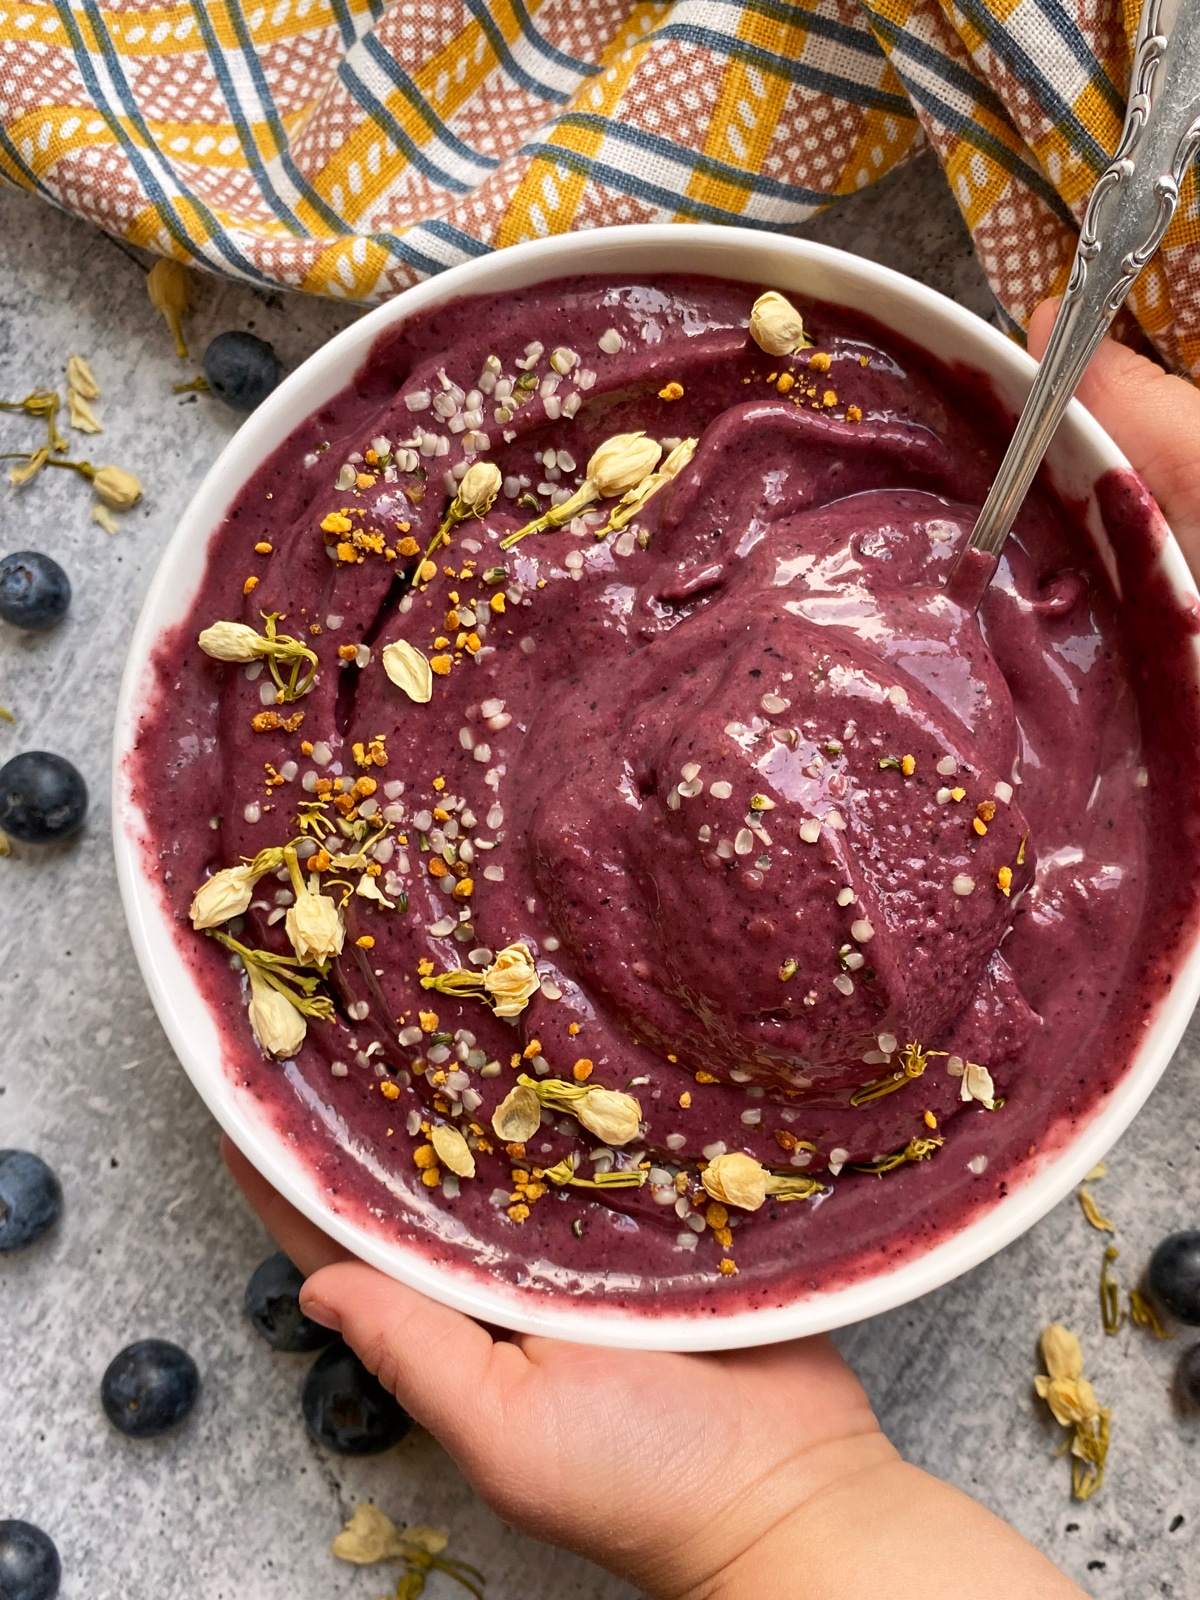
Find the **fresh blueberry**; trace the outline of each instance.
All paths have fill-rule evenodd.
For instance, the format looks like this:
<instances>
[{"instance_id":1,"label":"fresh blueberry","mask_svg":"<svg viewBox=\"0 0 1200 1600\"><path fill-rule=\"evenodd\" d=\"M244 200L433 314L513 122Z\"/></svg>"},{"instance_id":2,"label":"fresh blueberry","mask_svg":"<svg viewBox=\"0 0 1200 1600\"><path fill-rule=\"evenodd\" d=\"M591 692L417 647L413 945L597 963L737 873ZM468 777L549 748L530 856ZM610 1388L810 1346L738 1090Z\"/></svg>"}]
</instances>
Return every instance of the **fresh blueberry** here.
<instances>
[{"instance_id":1,"label":"fresh blueberry","mask_svg":"<svg viewBox=\"0 0 1200 1600\"><path fill-rule=\"evenodd\" d=\"M199 1386L199 1374L193 1359L176 1345L163 1340L147 1339L130 1344L114 1358L104 1375L101 1386L101 1399L108 1418L118 1430L132 1437L141 1438L158 1436L178 1425L190 1411L195 1402Z\"/></svg>"},{"instance_id":2,"label":"fresh blueberry","mask_svg":"<svg viewBox=\"0 0 1200 1600\"><path fill-rule=\"evenodd\" d=\"M58 1179L46 1163L29 1151L0 1149L0 1253L22 1250L36 1242L58 1220L62 1205L62 1191Z\"/></svg>"},{"instance_id":3,"label":"fresh blueberry","mask_svg":"<svg viewBox=\"0 0 1200 1600\"><path fill-rule=\"evenodd\" d=\"M75 832L82 824L87 811L88 799L86 784L77 769L63 757L45 751L29 751L11 758L0 770L0 830L25 843L38 844L60 840Z\"/></svg>"},{"instance_id":4,"label":"fresh blueberry","mask_svg":"<svg viewBox=\"0 0 1200 1600\"><path fill-rule=\"evenodd\" d=\"M254 335L239 331L230 331L217 335L208 345L203 358L203 370L212 392L233 409L247 413L253 411L278 385L283 374L283 368L272 346Z\"/></svg>"},{"instance_id":5,"label":"fresh blueberry","mask_svg":"<svg viewBox=\"0 0 1200 1600\"><path fill-rule=\"evenodd\" d=\"M54 1543L40 1528L20 1520L0 1520L0 1600L53 1600L59 1591L61 1572L60 1560Z\"/></svg>"},{"instance_id":6,"label":"fresh blueberry","mask_svg":"<svg viewBox=\"0 0 1200 1600\"><path fill-rule=\"evenodd\" d=\"M71 585L63 568L51 558L38 552L22 551L13 553L0 560L0 618L18 628L35 631L47 629L62 619L70 605Z\"/></svg>"},{"instance_id":7,"label":"fresh blueberry","mask_svg":"<svg viewBox=\"0 0 1200 1600\"><path fill-rule=\"evenodd\" d=\"M413 1419L368 1371L355 1354L340 1340L316 1359L308 1375L301 1400L304 1417L313 1439L335 1453L353 1456L378 1454L394 1445L410 1431Z\"/></svg>"},{"instance_id":8,"label":"fresh blueberry","mask_svg":"<svg viewBox=\"0 0 1200 1600\"><path fill-rule=\"evenodd\" d=\"M318 1350L332 1342L334 1334L309 1318L301 1311L298 1296L305 1278L284 1253L279 1252L264 1260L249 1279L245 1294L245 1309L256 1330L274 1350L288 1352L306 1352Z\"/></svg>"},{"instance_id":9,"label":"fresh blueberry","mask_svg":"<svg viewBox=\"0 0 1200 1600\"><path fill-rule=\"evenodd\" d=\"M1186 1350L1180 1359L1178 1369L1178 1382L1183 1395L1193 1407L1200 1409L1200 1344L1195 1344Z\"/></svg>"},{"instance_id":10,"label":"fresh blueberry","mask_svg":"<svg viewBox=\"0 0 1200 1600\"><path fill-rule=\"evenodd\" d=\"M1148 1285L1158 1305L1179 1321L1189 1325L1200 1325L1200 1231L1188 1230L1172 1234L1161 1242L1152 1256L1148 1271Z\"/></svg>"}]
</instances>

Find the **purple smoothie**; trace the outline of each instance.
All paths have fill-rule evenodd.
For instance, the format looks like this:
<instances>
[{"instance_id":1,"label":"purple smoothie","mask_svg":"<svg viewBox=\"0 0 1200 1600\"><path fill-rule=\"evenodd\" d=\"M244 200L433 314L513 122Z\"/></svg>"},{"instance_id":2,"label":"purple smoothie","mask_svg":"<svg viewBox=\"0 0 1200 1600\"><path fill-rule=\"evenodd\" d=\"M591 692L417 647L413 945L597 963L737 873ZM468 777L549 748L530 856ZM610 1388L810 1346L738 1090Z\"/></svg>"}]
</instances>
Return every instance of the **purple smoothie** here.
<instances>
[{"instance_id":1,"label":"purple smoothie","mask_svg":"<svg viewBox=\"0 0 1200 1600\"><path fill-rule=\"evenodd\" d=\"M227 1068L303 1152L339 1212L445 1260L537 1290L696 1313L776 1303L906 1258L1004 1194L1093 1112L1124 1072L1195 928L1200 743L1189 614L1173 600L1154 560L1162 523L1137 480L1111 475L1099 497L1118 566L1119 597L1075 510L1041 488L1029 498L978 617L957 607L942 587L995 471L1008 426L978 375L949 371L861 315L800 302L815 350L769 357L746 334L754 290L713 280L663 277L653 285L585 278L443 308L382 339L350 388L303 424L234 498L189 618L157 651L158 695L141 720L134 785L180 940L224 1025ZM324 985L338 1011L284 1064L264 1057L245 1022L243 980L219 945L191 930L187 907L206 874L299 836L301 806L374 837L380 902L349 893L345 948ZM501 550L502 539L579 482L597 445L631 430L699 441L692 461L619 533L596 539L611 507ZM609 1152L570 1115L549 1112L523 1150L506 1151L490 1120L520 1072L628 1091L642 1107L641 1136ZM264 612L316 650L321 666L294 728L263 728L265 673L208 659L194 641L215 620L261 626ZM517 942L534 955L542 986L517 1018L421 986L420 972L482 971L494 953ZM818 1179L815 1197L714 1214L699 1173L721 1151L744 1151L775 1173ZM455 491L454 467L477 457L497 463L506 485L488 515L456 526L429 582L411 578ZM287 873L262 878L236 937L283 955ZM443 666L427 705L411 701L382 670L382 650L400 639ZM476 1176L427 1184L428 1128L440 1122L459 1128L474 1148ZM610 1169L648 1172L642 1188L556 1188L538 1176L574 1152L581 1177Z\"/></svg>"}]
</instances>

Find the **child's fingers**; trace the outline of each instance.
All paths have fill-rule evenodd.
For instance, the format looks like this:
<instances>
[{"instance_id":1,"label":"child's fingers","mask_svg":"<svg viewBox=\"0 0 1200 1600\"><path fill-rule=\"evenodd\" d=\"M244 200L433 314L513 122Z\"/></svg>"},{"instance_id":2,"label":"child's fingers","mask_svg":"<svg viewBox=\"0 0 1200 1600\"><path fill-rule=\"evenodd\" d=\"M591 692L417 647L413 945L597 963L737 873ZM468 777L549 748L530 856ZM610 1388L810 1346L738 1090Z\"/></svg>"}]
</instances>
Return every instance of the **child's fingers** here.
<instances>
[{"instance_id":1,"label":"child's fingers","mask_svg":"<svg viewBox=\"0 0 1200 1600\"><path fill-rule=\"evenodd\" d=\"M1101 345L1079 385L1078 396L1143 477L1165 515L1195 574L1200 569L1200 391L1183 379L1164 372L1149 359L1108 338ZM1029 352L1041 358L1059 303L1053 300L1040 304L1029 325Z\"/></svg>"},{"instance_id":2,"label":"child's fingers","mask_svg":"<svg viewBox=\"0 0 1200 1600\"><path fill-rule=\"evenodd\" d=\"M349 1254L287 1202L248 1161L227 1136L222 1136L221 1153L235 1181L268 1230L293 1262L306 1274L335 1261L347 1259Z\"/></svg>"},{"instance_id":3,"label":"child's fingers","mask_svg":"<svg viewBox=\"0 0 1200 1600\"><path fill-rule=\"evenodd\" d=\"M301 1307L311 1318L338 1330L367 1366L421 1424L433 1432L466 1469L487 1477L496 1464L493 1458L507 1434L505 1420L508 1396L530 1371L526 1358L515 1345L493 1341L487 1331L467 1316L429 1300L420 1293L359 1262L350 1260L326 1266L309 1278L301 1293Z\"/></svg>"}]
</instances>

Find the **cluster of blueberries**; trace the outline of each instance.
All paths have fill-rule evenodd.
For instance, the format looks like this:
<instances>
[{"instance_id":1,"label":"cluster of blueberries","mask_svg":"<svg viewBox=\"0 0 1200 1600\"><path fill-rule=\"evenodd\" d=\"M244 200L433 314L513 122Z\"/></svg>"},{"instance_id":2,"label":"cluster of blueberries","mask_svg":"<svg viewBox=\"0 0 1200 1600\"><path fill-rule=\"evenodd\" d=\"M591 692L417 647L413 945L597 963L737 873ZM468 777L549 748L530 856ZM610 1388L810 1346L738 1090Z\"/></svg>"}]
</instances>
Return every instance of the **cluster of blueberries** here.
<instances>
[{"instance_id":1,"label":"cluster of blueberries","mask_svg":"<svg viewBox=\"0 0 1200 1600\"><path fill-rule=\"evenodd\" d=\"M50 844L70 837L84 823L89 798L85 781L73 764L52 752L30 751L17 755L0 768L0 831L25 844ZM64 619L70 604L72 586L64 569L50 557L35 551L17 551L0 560L0 619L16 628L32 632L46 631ZM279 384L284 370L272 346L248 332L228 331L215 337L204 352L203 371L210 391L238 412L251 412Z\"/></svg>"},{"instance_id":2,"label":"cluster of blueberries","mask_svg":"<svg viewBox=\"0 0 1200 1600\"><path fill-rule=\"evenodd\" d=\"M250 1277L243 1302L251 1324L274 1351L319 1354L307 1373L300 1403L305 1422L315 1442L338 1454L357 1456L374 1454L392 1447L409 1432L413 1421L342 1340L303 1314L298 1299L304 1276L282 1252L265 1259ZM150 1338L134 1342L115 1355L100 1381L100 1402L112 1426L132 1439L155 1438L179 1426L194 1408L201 1382L196 1363L186 1351L169 1341ZM21 1150L0 1150L0 1255L30 1248L60 1219L63 1201L61 1184L51 1168L37 1155ZM43 1530L22 1520L0 1520L0 1600L54 1600L62 1570L55 1545Z\"/></svg>"}]
</instances>

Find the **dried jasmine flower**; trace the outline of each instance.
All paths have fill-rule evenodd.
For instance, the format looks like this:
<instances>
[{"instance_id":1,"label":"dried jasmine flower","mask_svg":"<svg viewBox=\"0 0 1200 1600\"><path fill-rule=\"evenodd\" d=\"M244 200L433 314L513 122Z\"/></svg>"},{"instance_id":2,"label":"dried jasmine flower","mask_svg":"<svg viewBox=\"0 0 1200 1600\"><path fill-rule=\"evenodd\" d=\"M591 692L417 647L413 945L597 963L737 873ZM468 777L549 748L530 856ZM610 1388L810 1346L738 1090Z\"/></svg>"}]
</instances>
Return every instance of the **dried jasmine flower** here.
<instances>
[{"instance_id":1,"label":"dried jasmine flower","mask_svg":"<svg viewBox=\"0 0 1200 1600\"><path fill-rule=\"evenodd\" d=\"M1035 1377L1035 1391L1046 1403L1059 1424L1072 1430L1069 1447L1072 1455L1072 1494L1078 1500L1088 1500L1102 1484L1110 1434L1111 1410L1099 1407L1091 1384L1082 1377L1083 1359L1079 1339L1063 1326L1055 1324L1044 1329L1041 1342L1042 1356L1048 1373Z\"/></svg>"},{"instance_id":2,"label":"dried jasmine flower","mask_svg":"<svg viewBox=\"0 0 1200 1600\"><path fill-rule=\"evenodd\" d=\"M8 475L9 480L14 486L21 487L31 481L49 462L50 456L49 447L42 447L24 459L24 465L12 468Z\"/></svg>"},{"instance_id":3,"label":"dried jasmine flower","mask_svg":"<svg viewBox=\"0 0 1200 1600\"><path fill-rule=\"evenodd\" d=\"M189 913L194 929L202 931L241 915L248 909L255 885L263 875L277 869L284 861L284 849L272 847L260 852L253 858L241 864L218 871L196 890Z\"/></svg>"},{"instance_id":4,"label":"dried jasmine flower","mask_svg":"<svg viewBox=\"0 0 1200 1600\"><path fill-rule=\"evenodd\" d=\"M315 995L319 976L299 970L303 964L296 958L276 955L267 951L251 949L228 935L210 928L208 934L241 959L250 984L251 998L248 1013L252 1031L265 1052L280 1059L290 1057L300 1048L306 1033L306 1018L330 1021L334 1015L332 1001L326 996ZM283 1004L291 1011L291 1017L284 1012Z\"/></svg>"},{"instance_id":5,"label":"dried jasmine flower","mask_svg":"<svg viewBox=\"0 0 1200 1600\"><path fill-rule=\"evenodd\" d=\"M805 334L800 313L783 295L775 291L767 291L756 299L751 311L750 334L755 343L768 354L779 356L793 354L812 345Z\"/></svg>"},{"instance_id":6,"label":"dried jasmine flower","mask_svg":"<svg viewBox=\"0 0 1200 1600\"><path fill-rule=\"evenodd\" d=\"M500 549L508 549L529 534L564 525L597 500L622 496L635 489L655 470L662 455L662 446L641 431L614 436L600 445L589 460L583 484L565 501L501 540Z\"/></svg>"},{"instance_id":7,"label":"dried jasmine flower","mask_svg":"<svg viewBox=\"0 0 1200 1600\"><path fill-rule=\"evenodd\" d=\"M115 466L107 465L96 470L90 474L94 489L99 499L110 508L116 510L129 510L142 498L142 486L136 476ZM80 471L87 464L77 463L75 468ZM54 463L58 465L69 465L66 463Z\"/></svg>"},{"instance_id":8,"label":"dried jasmine flower","mask_svg":"<svg viewBox=\"0 0 1200 1600\"><path fill-rule=\"evenodd\" d=\"M278 1059L292 1059L305 1041L307 1029L306 1019L283 993L265 980L253 964L246 967L251 993L247 1014L255 1039L266 1053Z\"/></svg>"},{"instance_id":9,"label":"dried jasmine flower","mask_svg":"<svg viewBox=\"0 0 1200 1600\"><path fill-rule=\"evenodd\" d=\"M896 1091L910 1081L923 1075L930 1059L936 1056L945 1056L946 1052L925 1050L915 1042L908 1042L900 1053L898 1070L862 1086L850 1095L850 1105L857 1107L870 1103Z\"/></svg>"},{"instance_id":10,"label":"dried jasmine flower","mask_svg":"<svg viewBox=\"0 0 1200 1600\"><path fill-rule=\"evenodd\" d=\"M397 1583L394 1600L415 1600L423 1593L429 1571L437 1570L454 1579L478 1600L483 1600L484 1577L474 1566L443 1554L448 1544L448 1536L439 1530L420 1525L401 1530L373 1504L364 1503L359 1505L331 1546L332 1552L338 1559L357 1565L372 1565L394 1561L403 1563L405 1569Z\"/></svg>"},{"instance_id":11,"label":"dried jasmine flower","mask_svg":"<svg viewBox=\"0 0 1200 1600\"><path fill-rule=\"evenodd\" d=\"M398 640L384 647L381 658L385 672L390 681L403 691L414 702L420 704L428 703L432 696L433 676L429 661L422 652L406 641Z\"/></svg>"},{"instance_id":12,"label":"dried jasmine flower","mask_svg":"<svg viewBox=\"0 0 1200 1600\"><path fill-rule=\"evenodd\" d=\"M441 993L464 996L472 995L491 1004L496 1016L512 1018L519 1015L540 986L540 980L530 952L524 944L518 943L506 947L497 953L490 965L482 971L462 969L442 974L421 977L422 987Z\"/></svg>"},{"instance_id":13,"label":"dried jasmine flower","mask_svg":"<svg viewBox=\"0 0 1200 1600\"><path fill-rule=\"evenodd\" d=\"M173 337L179 359L187 359L188 351L182 328L182 318L190 308L190 281L186 270L182 264L170 258L159 258L147 274L147 291L152 305L161 312Z\"/></svg>"},{"instance_id":14,"label":"dried jasmine flower","mask_svg":"<svg viewBox=\"0 0 1200 1600\"><path fill-rule=\"evenodd\" d=\"M701 1175L703 1186L711 1198L722 1204L735 1206L746 1211L758 1210L766 1201L768 1171L755 1159L741 1151L717 1156L710 1161Z\"/></svg>"},{"instance_id":15,"label":"dried jasmine flower","mask_svg":"<svg viewBox=\"0 0 1200 1600\"><path fill-rule=\"evenodd\" d=\"M340 955L344 946L345 928L338 906L330 896L320 893L318 874L310 874L307 886L300 870L295 848L289 845L281 853L289 872L295 897L285 917L285 932L298 958L304 962L320 963Z\"/></svg>"},{"instance_id":16,"label":"dried jasmine flower","mask_svg":"<svg viewBox=\"0 0 1200 1600\"><path fill-rule=\"evenodd\" d=\"M638 514L653 495L667 483L673 480L692 459L698 442L694 437L681 441L656 470L645 477L635 487L624 494L606 524L595 532L597 539L601 539L611 532L622 529Z\"/></svg>"},{"instance_id":17,"label":"dried jasmine flower","mask_svg":"<svg viewBox=\"0 0 1200 1600\"><path fill-rule=\"evenodd\" d=\"M476 1170L475 1159L465 1138L459 1130L447 1124L433 1125L430 1134L430 1140L441 1164L460 1177L474 1177Z\"/></svg>"},{"instance_id":18,"label":"dried jasmine flower","mask_svg":"<svg viewBox=\"0 0 1200 1600\"><path fill-rule=\"evenodd\" d=\"M963 1101L977 1100L989 1110L995 1110L996 1104L994 1084L988 1069L977 1063L966 1061L961 1081L960 1098Z\"/></svg>"},{"instance_id":19,"label":"dried jasmine flower","mask_svg":"<svg viewBox=\"0 0 1200 1600\"><path fill-rule=\"evenodd\" d=\"M276 685L276 700L283 703L294 701L305 694L313 682L319 662L316 653L296 638L276 633L277 613L264 614L265 636L242 622L219 621L202 630L197 641L201 649L213 659L231 663L246 663L258 659L265 659ZM279 662L291 663L291 672L286 684L279 671ZM307 664L307 673L301 678L301 663Z\"/></svg>"},{"instance_id":20,"label":"dried jasmine flower","mask_svg":"<svg viewBox=\"0 0 1200 1600\"><path fill-rule=\"evenodd\" d=\"M499 468L491 462L475 462L464 475L447 515L456 522L472 518L481 519L490 511L501 488L503 477Z\"/></svg>"},{"instance_id":21,"label":"dried jasmine flower","mask_svg":"<svg viewBox=\"0 0 1200 1600\"><path fill-rule=\"evenodd\" d=\"M822 1185L815 1179L792 1173L773 1173L754 1158L742 1152L731 1152L712 1158L701 1175L703 1186L712 1199L723 1205L732 1205L742 1210L753 1211L759 1209L769 1196L784 1201L807 1199L822 1191Z\"/></svg>"},{"instance_id":22,"label":"dried jasmine flower","mask_svg":"<svg viewBox=\"0 0 1200 1600\"><path fill-rule=\"evenodd\" d=\"M631 1142L640 1132L642 1116L640 1103L631 1095L597 1086L574 1083L550 1078L539 1080L523 1075L518 1079L518 1086L527 1089L536 1099L539 1106L573 1115L584 1127L607 1145L619 1147Z\"/></svg>"}]
</instances>

